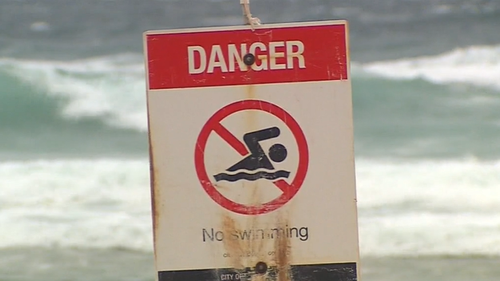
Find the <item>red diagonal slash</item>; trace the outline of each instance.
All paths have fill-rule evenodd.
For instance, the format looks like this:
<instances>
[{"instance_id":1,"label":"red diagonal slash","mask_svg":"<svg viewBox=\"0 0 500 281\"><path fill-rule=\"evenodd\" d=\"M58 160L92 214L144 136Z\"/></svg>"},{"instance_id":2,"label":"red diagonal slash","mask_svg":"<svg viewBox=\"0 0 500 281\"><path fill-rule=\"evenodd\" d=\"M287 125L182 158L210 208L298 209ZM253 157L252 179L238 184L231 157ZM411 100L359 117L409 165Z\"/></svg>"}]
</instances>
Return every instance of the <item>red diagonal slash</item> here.
<instances>
[{"instance_id":1,"label":"red diagonal slash","mask_svg":"<svg viewBox=\"0 0 500 281\"><path fill-rule=\"evenodd\" d=\"M243 157L249 153L246 146L219 122L216 124L214 124L213 131L215 132Z\"/></svg>"}]
</instances>

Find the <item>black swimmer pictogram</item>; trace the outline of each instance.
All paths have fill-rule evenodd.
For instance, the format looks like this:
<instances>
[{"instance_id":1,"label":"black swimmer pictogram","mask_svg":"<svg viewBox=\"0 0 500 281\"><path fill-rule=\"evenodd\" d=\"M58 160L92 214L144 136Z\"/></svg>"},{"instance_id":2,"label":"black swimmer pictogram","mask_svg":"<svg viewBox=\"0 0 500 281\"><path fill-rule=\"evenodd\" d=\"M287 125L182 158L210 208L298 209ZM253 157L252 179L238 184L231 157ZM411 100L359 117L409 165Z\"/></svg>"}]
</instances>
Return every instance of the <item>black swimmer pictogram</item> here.
<instances>
[{"instance_id":1,"label":"black swimmer pictogram","mask_svg":"<svg viewBox=\"0 0 500 281\"><path fill-rule=\"evenodd\" d=\"M272 180L280 178L288 178L290 173L290 172L282 170L273 172L275 169L271 161L278 163L284 161L287 156L287 150L285 146L279 143L277 143L271 146L268 151L269 157L268 157L259 143L261 141L278 137L280 134L280 130L277 126L247 133L242 137L251 154L225 170L231 173L220 173L214 176L216 181L228 181L232 182L240 180L245 180L254 181L260 179L265 179ZM257 171L253 173L244 172L247 171Z\"/></svg>"}]
</instances>

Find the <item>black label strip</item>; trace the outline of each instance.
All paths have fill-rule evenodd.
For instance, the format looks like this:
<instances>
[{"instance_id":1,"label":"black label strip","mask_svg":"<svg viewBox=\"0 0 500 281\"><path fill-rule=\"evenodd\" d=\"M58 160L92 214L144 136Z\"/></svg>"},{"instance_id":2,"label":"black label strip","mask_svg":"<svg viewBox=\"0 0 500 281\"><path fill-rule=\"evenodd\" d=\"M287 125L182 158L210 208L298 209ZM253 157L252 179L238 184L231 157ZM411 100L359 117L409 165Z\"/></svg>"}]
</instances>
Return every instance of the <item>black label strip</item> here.
<instances>
[{"instance_id":1,"label":"black label strip","mask_svg":"<svg viewBox=\"0 0 500 281\"><path fill-rule=\"evenodd\" d=\"M234 269L230 268L212 269L192 270L170 271L158 271L159 281L251 281L253 275L259 274L264 275L266 281L273 281L278 280L279 270L275 267L270 267L263 273L256 273L256 268ZM356 263L336 263L334 264L291 265L288 269L281 269L286 271L284 276L287 276L286 280L297 281L357 281L357 267Z\"/></svg>"}]
</instances>

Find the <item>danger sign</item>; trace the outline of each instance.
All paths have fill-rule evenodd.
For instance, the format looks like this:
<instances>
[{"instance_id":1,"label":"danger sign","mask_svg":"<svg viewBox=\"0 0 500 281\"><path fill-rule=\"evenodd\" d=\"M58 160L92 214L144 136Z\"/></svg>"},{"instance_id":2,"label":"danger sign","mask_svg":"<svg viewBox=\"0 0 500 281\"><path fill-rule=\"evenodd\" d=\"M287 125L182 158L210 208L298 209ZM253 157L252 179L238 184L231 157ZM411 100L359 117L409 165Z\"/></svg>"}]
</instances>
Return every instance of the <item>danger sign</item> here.
<instances>
[{"instance_id":1,"label":"danger sign","mask_svg":"<svg viewBox=\"0 0 500 281\"><path fill-rule=\"evenodd\" d=\"M276 105L265 101L252 99L239 101L226 106L214 114L207 122L200 133L196 143L195 164L199 180L203 187L213 200L225 208L237 213L251 215L267 213L280 207L290 200L298 191L304 181L308 165L308 151L306 139L300 127L291 115ZM281 190L282 194L274 200L265 203L261 202L250 206L231 201L222 195L207 174L204 161L204 154L208 138L212 131L219 135L233 149L245 158L228 168L224 172L214 175L215 182L224 181L234 182L240 180L254 181L260 179L272 180L275 186ZM292 132L298 147L299 163L295 177L288 183L285 179L289 178L290 172L283 170L272 172L274 168L272 162L281 162L286 160L288 151L284 145L278 143L271 146L267 155L258 142L281 136L279 127L270 127L247 133L243 136L244 144L223 126L220 122L230 115L245 110L254 110L266 112L280 119Z\"/></svg>"},{"instance_id":2,"label":"danger sign","mask_svg":"<svg viewBox=\"0 0 500 281\"><path fill-rule=\"evenodd\" d=\"M325 21L319 22L261 25L253 31L247 26L154 31L145 33L144 40L147 75L147 88L155 258L159 281L208 280L252 280L256 277L273 280L359 280L357 212L354 166L351 88L346 21Z\"/></svg>"}]
</instances>

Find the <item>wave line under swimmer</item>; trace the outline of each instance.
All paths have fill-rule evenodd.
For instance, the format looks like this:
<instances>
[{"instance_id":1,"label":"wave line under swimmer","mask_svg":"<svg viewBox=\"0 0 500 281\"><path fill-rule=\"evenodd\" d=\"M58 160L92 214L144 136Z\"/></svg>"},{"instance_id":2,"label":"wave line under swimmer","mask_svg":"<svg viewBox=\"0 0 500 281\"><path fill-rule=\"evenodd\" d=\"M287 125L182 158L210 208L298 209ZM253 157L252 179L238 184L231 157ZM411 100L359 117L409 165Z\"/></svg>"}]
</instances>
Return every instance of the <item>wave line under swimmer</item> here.
<instances>
[{"instance_id":1,"label":"wave line under swimmer","mask_svg":"<svg viewBox=\"0 0 500 281\"><path fill-rule=\"evenodd\" d=\"M280 134L280 130L277 126L247 133L243 137L243 139L251 154L225 170L230 173L220 173L214 176L215 180L218 181L224 180L232 182L240 180L245 180L254 181L263 178L263 179L272 180L280 178L288 178L290 172L282 170L274 172L271 171L276 170L271 162L281 162L285 160L287 156L287 150L285 146L279 143L274 144L268 150L269 158L264 151L259 142L265 140L278 137ZM256 171L255 173L238 172L242 170L249 171ZM266 171L258 171L256 170L262 169ZM237 172L236 174L232 174L231 172Z\"/></svg>"},{"instance_id":2,"label":"wave line under swimmer","mask_svg":"<svg viewBox=\"0 0 500 281\"><path fill-rule=\"evenodd\" d=\"M270 173L265 171L261 171L251 174L253 173L240 172L236 174L233 175L225 173L220 173L214 176L215 180L218 181L227 181L232 182L243 179L245 180L254 181L263 178L269 180L273 180L281 178L288 178L290 174L290 172L282 170L280 170L273 173Z\"/></svg>"}]
</instances>

